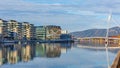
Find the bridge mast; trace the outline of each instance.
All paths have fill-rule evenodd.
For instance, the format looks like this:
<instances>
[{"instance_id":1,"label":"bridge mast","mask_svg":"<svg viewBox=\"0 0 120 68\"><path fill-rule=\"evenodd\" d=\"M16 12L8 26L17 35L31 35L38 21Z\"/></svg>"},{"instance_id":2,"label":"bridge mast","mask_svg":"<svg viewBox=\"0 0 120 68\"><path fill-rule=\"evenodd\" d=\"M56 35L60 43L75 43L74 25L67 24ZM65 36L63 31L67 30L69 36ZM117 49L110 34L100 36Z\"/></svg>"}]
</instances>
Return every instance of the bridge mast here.
<instances>
[{"instance_id":1,"label":"bridge mast","mask_svg":"<svg viewBox=\"0 0 120 68\"><path fill-rule=\"evenodd\" d=\"M108 24L106 34L105 43L106 41L105 45L106 49L106 56L107 60L108 68L110 68L109 59L108 50L109 38L109 32L110 22L112 18L112 12L110 10L110 16L109 14L107 22Z\"/></svg>"},{"instance_id":2,"label":"bridge mast","mask_svg":"<svg viewBox=\"0 0 120 68\"><path fill-rule=\"evenodd\" d=\"M110 22L112 18L112 12L110 10L110 15L108 17L107 22L108 24L106 32L106 36L105 40L106 44L105 46L107 47L109 42L109 32Z\"/></svg>"}]
</instances>

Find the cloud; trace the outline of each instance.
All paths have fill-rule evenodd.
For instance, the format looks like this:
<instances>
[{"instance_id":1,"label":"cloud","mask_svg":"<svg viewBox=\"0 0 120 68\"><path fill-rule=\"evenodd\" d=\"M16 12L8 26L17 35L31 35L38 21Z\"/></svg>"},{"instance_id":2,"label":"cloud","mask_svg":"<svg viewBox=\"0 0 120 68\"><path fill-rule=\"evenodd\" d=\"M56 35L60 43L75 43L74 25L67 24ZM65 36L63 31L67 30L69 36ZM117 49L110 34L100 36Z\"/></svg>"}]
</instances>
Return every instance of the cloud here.
<instances>
[{"instance_id":1,"label":"cloud","mask_svg":"<svg viewBox=\"0 0 120 68\"><path fill-rule=\"evenodd\" d=\"M42 25L53 24L62 26L63 29L66 29L70 31L75 31L82 30L90 28L96 28L96 24L98 25L100 24L101 25L97 27L99 28L102 27L106 27L105 23L107 19L107 17L109 13L109 9L112 9L114 19L115 18L120 19L119 14L120 16L120 11L119 7L120 5L120 1L118 0L93 0L95 1L89 0L11 0L2 0L0 3L0 18L7 19L7 20L12 19L14 19L20 21L27 21L35 24L36 25ZM99 23L104 23L102 24Z\"/></svg>"}]
</instances>

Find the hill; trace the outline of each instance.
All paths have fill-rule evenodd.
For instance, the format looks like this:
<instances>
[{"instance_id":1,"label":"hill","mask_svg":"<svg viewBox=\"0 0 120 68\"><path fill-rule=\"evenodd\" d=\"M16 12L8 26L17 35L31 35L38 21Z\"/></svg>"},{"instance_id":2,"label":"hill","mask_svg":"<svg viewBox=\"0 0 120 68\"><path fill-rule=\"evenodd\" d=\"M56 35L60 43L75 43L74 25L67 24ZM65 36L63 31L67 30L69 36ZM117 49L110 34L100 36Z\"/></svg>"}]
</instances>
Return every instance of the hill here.
<instances>
[{"instance_id":1,"label":"hill","mask_svg":"<svg viewBox=\"0 0 120 68\"><path fill-rule=\"evenodd\" d=\"M78 31L70 33L72 35L76 37L105 37L106 35L106 31L108 30L104 29L87 29L89 30L79 31ZM109 36L113 36L118 35L120 34L120 27L112 27L114 28L110 28L109 31Z\"/></svg>"}]
</instances>

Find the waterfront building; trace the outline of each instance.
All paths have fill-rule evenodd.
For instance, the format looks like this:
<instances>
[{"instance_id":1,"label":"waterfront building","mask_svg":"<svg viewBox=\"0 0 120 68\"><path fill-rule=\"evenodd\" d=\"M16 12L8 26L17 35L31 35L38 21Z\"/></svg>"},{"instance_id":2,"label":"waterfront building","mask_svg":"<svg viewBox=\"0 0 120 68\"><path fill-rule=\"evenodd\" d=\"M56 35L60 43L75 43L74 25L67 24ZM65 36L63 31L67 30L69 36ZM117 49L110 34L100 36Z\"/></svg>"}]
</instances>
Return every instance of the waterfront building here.
<instances>
[{"instance_id":1,"label":"waterfront building","mask_svg":"<svg viewBox=\"0 0 120 68\"><path fill-rule=\"evenodd\" d=\"M23 22L22 25L22 37L25 39L29 40L35 38L35 32L34 25L27 22Z\"/></svg>"},{"instance_id":2,"label":"waterfront building","mask_svg":"<svg viewBox=\"0 0 120 68\"><path fill-rule=\"evenodd\" d=\"M1 39L5 39L5 38L9 40L23 40L21 39L30 40L34 39L41 40L51 40L60 39L60 37L61 33L62 33L66 34L67 32L68 31L63 31L61 32L61 27L59 26L54 25L42 26L36 26L35 28L34 24L31 24L27 22L21 22L23 23L18 22L15 20L6 21L1 19L0 19L0 37Z\"/></svg>"},{"instance_id":3,"label":"waterfront building","mask_svg":"<svg viewBox=\"0 0 120 68\"><path fill-rule=\"evenodd\" d=\"M2 38L2 39L6 37L7 37L8 33L7 28L7 22L9 22L1 19L0 20L0 38Z\"/></svg>"},{"instance_id":4,"label":"waterfront building","mask_svg":"<svg viewBox=\"0 0 120 68\"><path fill-rule=\"evenodd\" d=\"M60 39L72 39L72 36L69 34L61 34L60 37Z\"/></svg>"},{"instance_id":5,"label":"waterfront building","mask_svg":"<svg viewBox=\"0 0 120 68\"><path fill-rule=\"evenodd\" d=\"M35 32L36 36L36 39L39 40L50 40L59 39L61 34L61 28L62 27L53 25L49 25L47 26L36 26L35 29L36 34Z\"/></svg>"},{"instance_id":6,"label":"waterfront building","mask_svg":"<svg viewBox=\"0 0 120 68\"><path fill-rule=\"evenodd\" d=\"M46 26L46 38L47 40L51 40L60 39L61 31L61 27L59 26L53 25L50 25Z\"/></svg>"},{"instance_id":7,"label":"waterfront building","mask_svg":"<svg viewBox=\"0 0 120 68\"><path fill-rule=\"evenodd\" d=\"M14 20L10 20L7 25L8 26L8 30L9 34L8 32L8 37L10 37L14 39L15 40L23 39L22 38L22 24Z\"/></svg>"},{"instance_id":8,"label":"waterfront building","mask_svg":"<svg viewBox=\"0 0 120 68\"><path fill-rule=\"evenodd\" d=\"M61 30L61 34L68 34L68 31L66 30Z\"/></svg>"},{"instance_id":9,"label":"waterfront building","mask_svg":"<svg viewBox=\"0 0 120 68\"><path fill-rule=\"evenodd\" d=\"M35 29L36 34L35 32L36 38L38 40L45 40L46 38L46 27L44 26L36 26Z\"/></svg>"},{"instance_id":10,"label":"waterfront building","mask_svg":"<svg viewBox=\"0 0 120 68\"><path fill-rule=\"evenodd\" d=\"M112 43L116 43L114 44L118 43L116 44L120 45L120 35L115 35L117 36L109 36L109 38L114 38L114 39L108 40Z\"/></svg>"},{"instance_id":11,"label":"waterfront building","mask_svg":"<svg viewBox=\"0 0 120 68\"><path fill-rule=\"evenodd\" d=\"M120 35L115 35L117 36L110 36L108 37L115 38L120 38Z\"/></svg>"}]
</instances>

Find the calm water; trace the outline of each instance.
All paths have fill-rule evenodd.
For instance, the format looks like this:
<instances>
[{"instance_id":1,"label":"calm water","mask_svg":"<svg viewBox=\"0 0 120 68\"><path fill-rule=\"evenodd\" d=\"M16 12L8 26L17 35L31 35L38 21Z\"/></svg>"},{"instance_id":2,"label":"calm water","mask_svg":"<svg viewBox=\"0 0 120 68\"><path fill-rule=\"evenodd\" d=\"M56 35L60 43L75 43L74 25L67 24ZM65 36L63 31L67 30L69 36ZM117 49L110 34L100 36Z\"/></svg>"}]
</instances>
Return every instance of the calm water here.
<instances>
[{"instance_id":1,"label":"calm water","mask_svg":"<svg viewBox=\"0 0 120 68\"><path fill-rule=\"evenodd\" d=\"M108 49L108 53L109 57L108 58L106 53L107 53L106 49L98 47L89 48L86 46L91 46L89 45L74 44L66 43L67 44L60 43L58 44L53 43L49 44L17 44L11 45L13 44L7 44L1 45L0 50L0 68L107 68L107 58L111 59L110 60L109 64L111 65L113 61L114 60L116 55L119 50L120 49Z\"/></svg>"}]
</instances>

